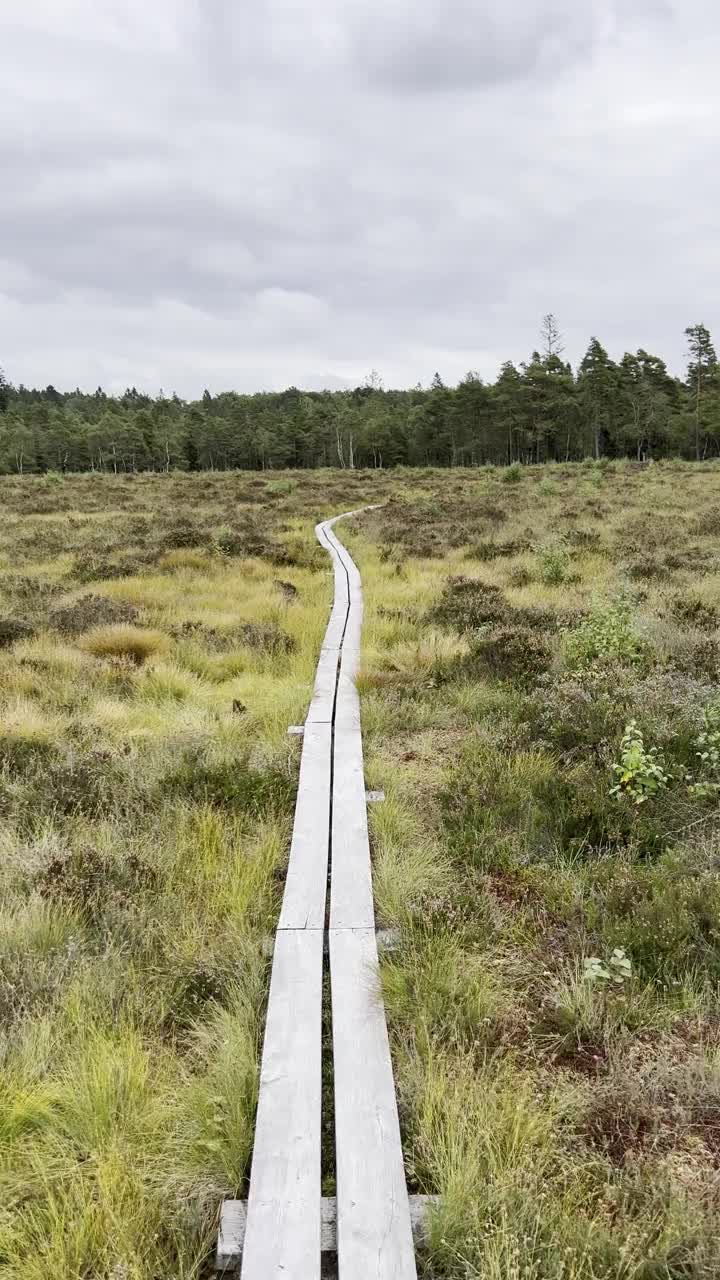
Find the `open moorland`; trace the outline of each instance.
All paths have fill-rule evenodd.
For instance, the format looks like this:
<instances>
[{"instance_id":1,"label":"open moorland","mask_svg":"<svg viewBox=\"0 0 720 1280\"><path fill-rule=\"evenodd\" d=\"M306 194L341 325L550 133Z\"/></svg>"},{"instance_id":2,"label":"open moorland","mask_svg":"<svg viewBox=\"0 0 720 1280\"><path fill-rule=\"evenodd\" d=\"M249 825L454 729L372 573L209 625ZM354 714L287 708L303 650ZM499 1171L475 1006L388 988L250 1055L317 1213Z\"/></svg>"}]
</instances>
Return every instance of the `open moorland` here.
<instances>
[{"instance_id":1,"label":"open moorland","mask_svg":"<svg viewBox=\"0 0 720 1280\"><path fill-rule=\"evenodd\" d=\"M720 1274L720 806L720 467L667 461L452 470L27 476L0 479L0 1273L9 1280L192 1280L208 1274L220 1200L246 1192L271 937L277 919L300 754L286 727L303 720L331 596L330 568L312 533L316 519L380 502L342 529L363 578L366 610L360 686L367 783L387 796L370 810L377 924L396 928L400 945L383 956L382 973L410 1190L439 1195L419 1264L429 1276L485 1280L699 1280ZM333 1191L331 1139L327 1141L324 1192Z\"/></svg>"}]
</instances>

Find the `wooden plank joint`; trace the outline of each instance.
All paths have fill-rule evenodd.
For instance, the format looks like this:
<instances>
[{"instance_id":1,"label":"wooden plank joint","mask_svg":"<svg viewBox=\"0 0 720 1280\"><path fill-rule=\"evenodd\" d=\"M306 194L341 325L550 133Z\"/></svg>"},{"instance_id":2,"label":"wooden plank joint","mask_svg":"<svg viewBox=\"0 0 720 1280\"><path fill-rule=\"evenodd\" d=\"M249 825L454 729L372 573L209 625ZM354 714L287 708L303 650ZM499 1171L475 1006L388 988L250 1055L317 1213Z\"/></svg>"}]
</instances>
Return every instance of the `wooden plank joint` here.
<instances>
[{"instance_id":1,"label":"wooden plank joint","mask_svg":"<svg viewBox=\"0 0 720 1280\"><path fill-rule=\"evenodd\" d=\"M214 1266L218 1274L231 1275L239 1266L242 1258L245 1234L247 1213L246 1201L233 1199L223 1201L221 1209L218 1240ZM321 1219L320 1230L320 1247L325 1260L327 1255L335 1255L337 1251L337 1201L335 1197L322 1197L320 1204ZM411 1195L409 1199L412 1230L415 1247L421 1247L425 1239L429 1214L440 1198L432 1195Z\"/></svg>"}]
</instances>

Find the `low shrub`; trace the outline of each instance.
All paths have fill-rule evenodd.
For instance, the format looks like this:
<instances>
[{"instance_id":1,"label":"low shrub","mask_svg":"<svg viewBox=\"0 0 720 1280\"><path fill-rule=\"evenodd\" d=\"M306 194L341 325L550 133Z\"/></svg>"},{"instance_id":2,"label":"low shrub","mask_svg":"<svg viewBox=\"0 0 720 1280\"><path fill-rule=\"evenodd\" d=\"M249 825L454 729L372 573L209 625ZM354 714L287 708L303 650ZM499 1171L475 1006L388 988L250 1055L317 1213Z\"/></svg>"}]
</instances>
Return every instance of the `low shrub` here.
<instances>
[{"instance_id":1,"label":"low shrub","mask_svg":"<svg viewBox=\"0 0 720 1280\"><path fill-rule=\"evenodd\" d=\"M630 558L623 566L627 577L634 581L642 581L667 577L667 567L658 557L650 554Z\"/></svg>"},{"instance_id":2,"label":"low shrub","mask_svg":"<svg viewBox=\"0 0 720 1280\"><path fill-rule=\"evenodd\" d=\"M138 611L129 603L94 594L88 594L67 605L56 608L51 612L49 620L51 626L62 634L77 635L94 628L116 624L135 623L138 617Z\"/></svg>"},{"instance_id":3,"label":"low shrub","mask_svg":"<svg viewBox=\"0 0 720 1280\"><path fill-rule=\"evenodd\" d=\"M639 662L643 654L643 644L634 627L630 610L627 604L621 603L596 605L588 615L575 627L565 631L562 648L567 667L571 670L587 668L598 662L610 661L631 664Z\"/></svg>"},{"instance_id":4,"label":"low shrub","mask_svg":"<svg viewBox=\"0 0 720 1280\"><path fill-rule=\"evenodd\" d=\"M689 531L692 535L699 536L717 537L720 532L720 507L710 507L699 513L691 522L689 527Z\"/></svg>"},{"instance_id":5,"label":"low shrub","mask_svg":"<svg viewBox=\"0 0 720 1280\"><path fill-rule=\"evenodd\" d=\"M474 673L482 673L504 680L516 680L523 684L532 683L552 665L554 655L552 648L542 633L535 629L515 626L494 628L489 634L482 634L473 639L465 666Z\"/></svg>"},{"instance_id":6,"label":"low shrub","mask_svg":"<svg viewBox=\"0 0 720 1280\"><path fill-rule=\"evenodd\" d=\"M248 538L245 533L224 524L215 530L212 539L213 546L220 554L231 557L253 554L263 554L266 548L263 543L260 550L250 550Z\"/></svg>"},{"instance_id":7,"label":"low shrub","mask_svg":"<svg viewBox=\"0 0 720 1280\"><path fill-rule=\"evenodd\" d=\"M500 588L477 579L453 577L446 583L439 601L428 613L428 621L453 628L461 632L473 631L487 625L504 622L508 618L509 606Z\"/></svg>"},{"instance_id":8,"label":"low shrub","mask_svg":"<svg viewBox=\"0 0 720 1280\"><path fill-rule=\"evenodd\" d=\"M514 588L522 588L528 586L533 580L532 575L525 565L515 565L511 567L508 579L509 585Z\"/></svg>"},{"instance_id":9,"label":"low shrub","mask_svg":"<svg viewBox=\"0 0 720 1280\"><path fill-rule=\"evenodd\" d=\"M249 622L241 625L238 631L238 636L241 642L254 650L271 654L287 654L295 650L296 644L294 638L274 624Z\"/></svg>"},{"instance_id":10,"label":"low shrub","mask_svg":"<svg viewBox=\"0 0 720 1280\"><path fill-rule=\"evenodd\" d=\"M69 852L55 855L35 876L35 887L40 896L52 902L61 901L96 924L109 908L122 909L131 906L138 895L154 888L157 882L157 874L153 868L133 853L122 859L112 858L92 846L84 845Z\"/></svg>"},{"instance_id":11,"label":"low shrub","mask_svg":"<svg viewBox=\"0 0 720 1280\"><path fill-rule=\"evenodd\" d=\"M636 721L632 719L625 727L620 747L620 762L613 765L613 772L618 780L609 793L618 797L627 797L636 805L642 804L668 786L670 778L664 767L664 762L656 747L647 748L641 731Z\"/></svg>"},{"instance_id":12,"label":"low shrub","mask_svg":"<svg viewBox=\"0 0 720 1280\"><path fill-rule=\"evenodd\" d=\"M535 549L535 553L540 581L546 585L559 585L568 578L570 570L570 557L566 546L561 541L549 541L539 545Z\"/></svg>"},{"instance_id":13,"label":"low shrub","mask_svg":"<svg viewBox=\"0 0 720 1280\"><path fill-rule=\"evenodd\" d=\"M580 527L581 528L568 528L565 533L565 541L570 545L582 550L589 550L598 548L601 544L602 540L601 535L599 531Z\"/></svg>"},{"instance_id":14,"label":"low shrub","mask_svg":"<svg viewBox=\"0 0 720 1280\"><path fill-rule=\"evenodd\" d=\"M82 583L117 579L128 576L134 576L143 572L155 561L154 553L140 551L132 555L127 555L111 560L105 553L86 550L77 555L69 572L69 576L76 581Z\"/></svg>"},{"instance_id":15,"label":"low shrub","mask_svg":"<svg viewBox=\"0 0 720 1280\"><path fill-rule=\"evenodd\" d=\"M463 633L472 633L491 626L501 625L508 628L516 626L537 630L555 630L557 626L556 617L552 611L535 606L515 607L506 598L500 588L477 579L453 576L445 585L441 598L425 617L428 622L450 627Z\"/></svg>"},{"instance_id":16,"label":"low shrub","mask_svg":"<svg viewBox=\"0 0 720 1280\"><path fill-rule=\"evenodd\" d=\"M635 686L624 677L624 671L610 667L597 670L590 669L542 674L538 680L537 695L529 707L528 721L534 733L564 752L593 756L605 766L609 763L609 752L618 727L635 701Z\"/></svg>"},{"instance_id":17,"label":"low shrub","mask_svg":"<svg viewBox=\"0 0 720 1280\"><path fill-rule=\"evenodd\" d=\"M669 612L674 619L683 625L700 630L714 631L720 624L720 615L716 607L696 596L680 593L669 601Z\"/></svg>"},{"instance_id":18,"label":"low shrub","mask_svg":"<svg viewBox=\"0 0 720 1280\"><path fill-rule=\"evenodd\" d=\"M673 670L700 678L706 678L715 683L720 676L720 641L716 635L701 631L692 631L684 629L669 637L664 657L666 665Z\"/></svg>"},{"instance_id":19,"label":"low shrub","mask_svg":"<svg viewBox=\"0 0 720 1280\"><path fill-rule=\"evenodd\" d=\"M704 865L695 855L664 849L651 861L636 862L627 856L614 855L597 864L582 899L585 926L592 935L601 939L607 947L624 945L633 962L647 978L676 982L684 980L694 971L720 976L720 874L711 861Z\"/></svg>"},{"instance_id":20,"label":"low shrub","mask_svg":"<svg viewBox=\"0 0 720 1280\"><path fill-rule=\"evenodd\" d=\"M480 541L470 551L470 557L486 563L505 557L509 557L525 553L530 549L531 544L529 538L519 538L502 542L492 539Z\"/></svg>"},{"instance_id":21,"label":"low shrub","mask_svg":"<svg viewBox=\"0 0 720 1280\"><path fill-rule=\"evenodd\" d=\"M502 483L510 485L518 484L522 478L522 465L518 462L514 462L501 470L500 475L500 479Z\"/></svg>"},{"instance_id":22,"label":"low shrub","mask_svg":"<svg viewBox=\"0 0 720 1280\"><path fill-rule=\"evenodd\" d=\"M168 550L194 548L207 543L207 536L201 528L192 520L186 517L180 517L171 524L158 530L158 539L161 545Z\"/></svg>"},{"instance_id":23,"label":"low shrub","mask_svg":"<svg viewBox=\"0 0 720 1280\"><path fill-rule=\"evenodd\" d=\"M33 775L27 775L24 802L25 808L34 819L43 814L100 819L110 817L135 816L150 804L154 793L151 778L141 773L127 756L114 754L102 748L85 751L73 748L47 764Z\"/></svg>"},{"instance_id":24,"label":"low shrub","mask_svg":"<svg viewBox=\"0 0 720 1280\"><path fill-rule=\"evenodd\" d=\"M15 618L0 618L0 648L10 647L19 641L32 637L36 629L28 622Z\"/></svg>"},{"instance_id":25,"label":"low shrub","mask_svg":"<svg viewBox=\"0 0 720 1280\"><path fill-rule=\"evenodd\" d=\"M28 613L33 616L42 615L51 601L63 590L60 584L55 581L37 576L29 576L18 574L4 574L2 580L3 591L24 614Z\"/></svg>"}]
</instances>

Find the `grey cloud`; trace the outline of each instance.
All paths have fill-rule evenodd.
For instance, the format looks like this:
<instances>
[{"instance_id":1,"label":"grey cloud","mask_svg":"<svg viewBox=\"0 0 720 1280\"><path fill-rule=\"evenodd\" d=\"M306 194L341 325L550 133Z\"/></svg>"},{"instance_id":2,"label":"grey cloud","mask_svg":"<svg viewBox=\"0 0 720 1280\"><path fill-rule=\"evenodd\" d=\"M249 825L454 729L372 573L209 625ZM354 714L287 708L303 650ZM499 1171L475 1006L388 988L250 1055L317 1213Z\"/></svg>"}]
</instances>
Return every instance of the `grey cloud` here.
<instances>
[{"instance_id":1,"label":"grey cloud","mask_svg":"<svg viewBox=\"0 0 720 1280\"><path fill-rule=\"evenodd\" d=\"M473 367L492 377L501 358L523 359L535 343L539 315L556 310L574 359L595 331L614 349L643 344L679 363L684 325L703 314L709 324L720 281L712 216L720 191L711 155L720 117L716 74L720 18L708 0L625 4L584 0L386 0L255 0L244 5L196 0L97 0L9 0L0 67L6 89L0 109L0 362L16 381L136 383L194 393L201 385L259 387L293 382L351 384L375 365L389 384L411 384L439 369L449 381Z\"/></svg>"},{"instance_id":2,"label":"grey cloud","mask_svg":"<svg viewBox=\"0 0 720 1280\"><path fill-rule=\"evenodd\" d=\"M553 75L591 54L596 45L619 24L663 14L662 0L636 3L630 13L621 0L519 0L507 0L503 3L484 0L435 0L419 5L411 0L393 0L379 22L377 13L360 2L350 25L358 66L390 89L405 88L424 94L435 89L461 91L529 77Z\"/></svg>"}]
</instances>

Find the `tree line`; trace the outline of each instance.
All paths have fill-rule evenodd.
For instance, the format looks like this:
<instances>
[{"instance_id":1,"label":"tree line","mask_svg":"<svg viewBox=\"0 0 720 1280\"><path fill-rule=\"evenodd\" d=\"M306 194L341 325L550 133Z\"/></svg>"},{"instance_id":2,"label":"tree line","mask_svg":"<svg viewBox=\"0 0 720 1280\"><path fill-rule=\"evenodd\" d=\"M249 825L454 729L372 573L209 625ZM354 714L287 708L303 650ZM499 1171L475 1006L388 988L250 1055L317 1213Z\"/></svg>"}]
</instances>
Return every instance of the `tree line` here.
<instances>
[{"instance_id":1,"label":"tree line","mask_svg":"<svg viewBox=\"0 0 720 1280\"><path fill-rule=\"evenodd\" d=\"M563 358L563 340L553 315L543 317L540 347L520 366L505 361L493 383L471 371L454 387L446 386L437 372L428 387L387 391L376 372L355 390L308 392L292 387L280 393L204 393L199 400L183 401L175 395L151 397L132 388L119 396L109 396L100 388L91 394L14 386L0 371L0 473L234 469L424 466L471 466L629 456L644 459L672 456L699 459L720 456L720 369L710 333L702 323L687 327L688 361L685 379L672 376L661 358L641 349L614 362L598 339L593 337L576 371Z\"/></svg>"}]
</instances>

